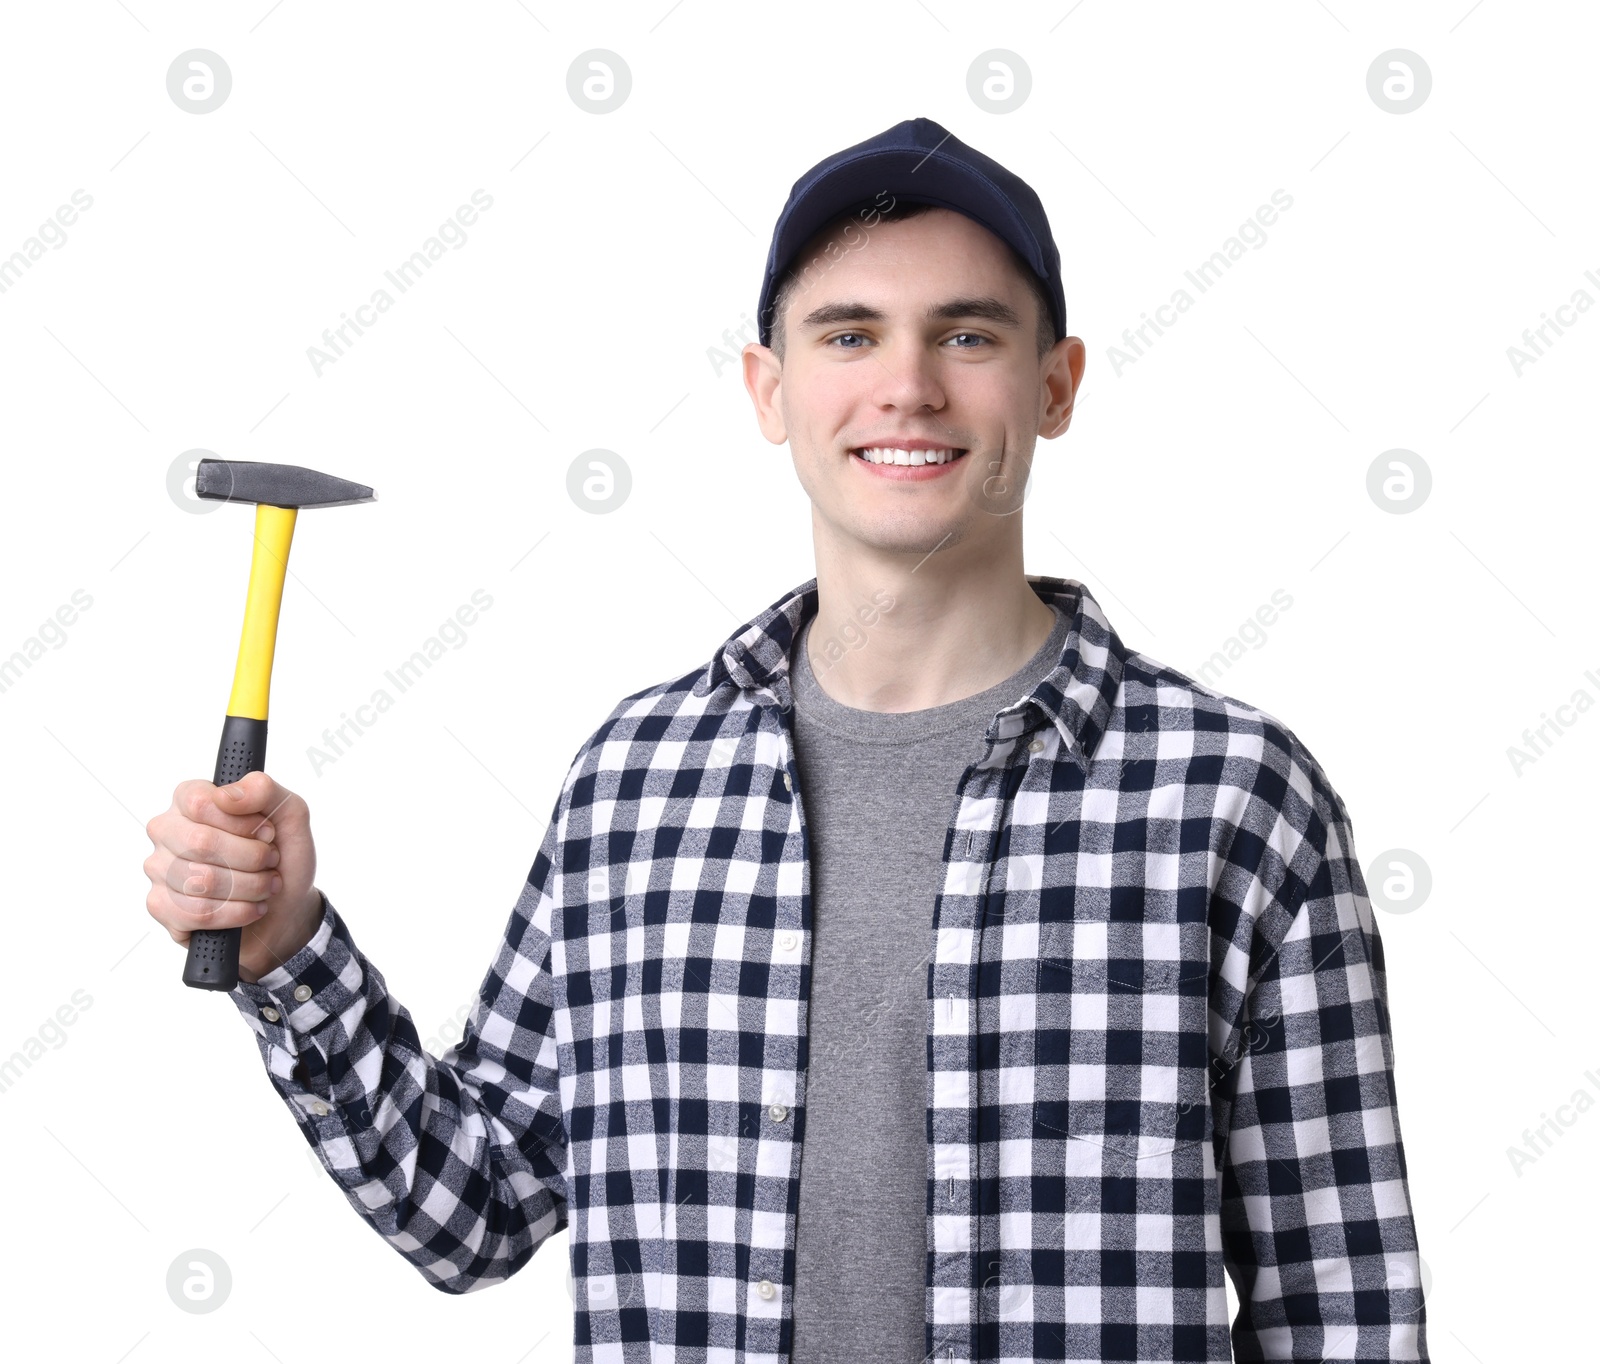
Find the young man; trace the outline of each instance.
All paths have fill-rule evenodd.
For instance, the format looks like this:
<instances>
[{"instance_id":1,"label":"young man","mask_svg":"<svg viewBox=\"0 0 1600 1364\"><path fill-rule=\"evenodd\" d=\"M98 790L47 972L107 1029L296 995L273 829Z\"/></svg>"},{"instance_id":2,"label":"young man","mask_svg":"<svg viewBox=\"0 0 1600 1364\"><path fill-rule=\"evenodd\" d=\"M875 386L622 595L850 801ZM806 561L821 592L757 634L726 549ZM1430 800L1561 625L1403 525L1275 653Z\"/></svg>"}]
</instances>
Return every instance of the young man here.
<instances>
[{"instance_id":1,"label":"young man","mask_svg":"<svg viewBox=\"0 0 1600 1364\"><path fill-rule=\"evenodd\" d=\"M1420 1267L1399 1130L1382 952L1342 803L1307 748L1279 721L1126 648L1082 583L1023 574L1021 504L1035 441L1066 431L1086 354L1067 330L1058 256L1040 200L1025 183L927 119L910 120L824 161L797 182L775 232L745 377L763 435L788 446L811 504L817 575L748 622L695 671L623 699L577 754L460 1045L435 1060L329 900L317 890L305 802L258 773L225 790L187 781L152 825L150 910L181 943L194 928L246 925L237 1001L285 1104L356 1210L438 1289L460 1294L508 1277L563 1225L570 1231L578 1361L1229 1360L1225 1272L1242 1301L1231 1339L1240 1359L1426 1360Z\"/></svg>"}]
</instances>

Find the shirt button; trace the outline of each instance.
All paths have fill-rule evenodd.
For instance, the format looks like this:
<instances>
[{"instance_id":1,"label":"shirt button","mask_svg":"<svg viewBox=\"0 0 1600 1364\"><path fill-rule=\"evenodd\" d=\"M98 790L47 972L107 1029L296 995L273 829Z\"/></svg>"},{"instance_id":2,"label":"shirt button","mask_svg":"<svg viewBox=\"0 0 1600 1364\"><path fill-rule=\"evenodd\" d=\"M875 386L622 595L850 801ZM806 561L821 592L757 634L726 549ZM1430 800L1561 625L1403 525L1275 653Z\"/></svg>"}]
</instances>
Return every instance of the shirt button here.
<instances>
[{"instance_id":1,"label":"shirt button","mask_svg":"<svg viewBox=\"0 0 1600 1364\"><path fill-rule=\"evenodd\" d=\"M270 1006L261 1008L261 1016L268 1021L274 1023L278 1022L281 1018L279 1011Z\"/></svg>"},{"instance_id":2,"label":"shirt button","mask_svg":"<svg viewBox=\"0 0 1600 1364\"><path fill-rule=\"evenodd\" d=\"M770 1300L776 1295L776 1288L770 1280L764 1279L758 1283L758 1292L762 1298Z\"/></svg>"},{"instance_id":3,"label":"shirt button","mask_svg":"<svg viewBox=\"0 0 1600 1364\"><path fill-rule=\"evenodd\" d=\"M769 1109L769 1115L774 1121L781 1122L785 1121L788 1114L788 1110L786 1106L781 1104L772 1104Z\"/></svg>"},{"instance_id":4,"label":"shirt button","mask_svg":"<svg viewBox=\"0 0 1600 1364\"><path fill-rule=\"evenodd\" d=\"M296 1000L300 1002L304 1002L310 999L313 992L309 986L303 984L295 988L293 993Z\"/></svg>"},{"instance_id":5,"label":"shirt button","mask_svg":"<svg viewBox=\"0 0 1600 1364\"><path fill-rule=\"evenodd\" d=\"M792 793L793 787L792 778L786 770L783 775L783 782L787 790Z\"/></svg>"},{"instance_id":6,"label":"shirt button","mask_svg":"<svg viewBox=\"0 0 1600 1364\"><path fill-rule=\"evenodd\" d=\"M317 1100L311 1106L313 1113L319 1116L325 1116L329 1113L329 1108L327 1104L321 1100Z\"/></svg>"},{"instance_id":7,"label":"shirt button","mask_svg":"<svg viewBox=\"0 0 1600 1364\"><path fill-rule=\"evenodd\" d=\"M780 935L779 942L781 949L785 951L790 951L795 949L798 944L798 935L793 932L785 932Z\"/></svg>"},{"instance_id":8,"label":"shirt button","mask_svg":"<svg viewBox=\"0 0 1600 1364\"><path fill-rule=\"evenodd\" d=\"M1028 748L1029 752L1035 754L1042 752L1046 746L1046 741L1042 738L1036 738L1029 743Z\"/></svg>"}]
</instances>

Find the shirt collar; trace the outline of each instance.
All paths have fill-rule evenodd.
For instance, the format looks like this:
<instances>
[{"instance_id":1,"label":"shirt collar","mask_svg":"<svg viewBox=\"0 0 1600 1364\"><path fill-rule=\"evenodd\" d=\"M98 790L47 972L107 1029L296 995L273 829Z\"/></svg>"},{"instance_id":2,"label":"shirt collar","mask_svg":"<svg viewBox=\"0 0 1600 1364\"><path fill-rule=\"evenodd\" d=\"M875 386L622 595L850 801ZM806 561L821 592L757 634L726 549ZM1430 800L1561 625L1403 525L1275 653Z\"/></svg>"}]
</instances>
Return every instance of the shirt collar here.
<instances>
[{"instance_id":1,"label":"shirt collar","mask_svg":"<svg viewBox=\"0 0 1600 1364\"><path fill-rule=\"evenodd\" d=\"M1061 732L1069 751L1085 770L1108 726L1122 681L1127 651L1087 586L1073 579L1027 574L1027 583L1043 601L1061 608L1070 623L1059 661L1025 699L997 713L991 731L999 724L1001 737L1012 737L1021 727L1006 717L1019 716L1030 704ZM818 607L817 581L814 577L784 595L738 629L719 648L692 690L702 698L725 683L750 691L770 690L784 710L791 704L789 657L795 637Z\"/></svg>"}]
</instances>

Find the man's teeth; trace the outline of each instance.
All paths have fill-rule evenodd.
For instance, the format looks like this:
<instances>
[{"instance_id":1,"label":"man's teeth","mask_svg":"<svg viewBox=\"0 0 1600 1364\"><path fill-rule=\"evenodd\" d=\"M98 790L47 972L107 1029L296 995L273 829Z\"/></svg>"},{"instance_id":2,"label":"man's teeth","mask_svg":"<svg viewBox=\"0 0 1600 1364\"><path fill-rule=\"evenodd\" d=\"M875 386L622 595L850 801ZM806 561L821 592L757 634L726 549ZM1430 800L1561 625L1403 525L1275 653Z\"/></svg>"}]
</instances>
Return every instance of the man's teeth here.
<instances>
[{"instance_id":1,"label":"man's teeth","mask_svg":"<svg viewBox=\"0 0 1600 1364\"><path fill-rule=\"evenodd\" d=\"M953 448L933 450L910 450L887 447L874 447L860 450L859 454L869 462L905 465L940 464L946 463L964 452Z\"/></svg>"}]
</instances>

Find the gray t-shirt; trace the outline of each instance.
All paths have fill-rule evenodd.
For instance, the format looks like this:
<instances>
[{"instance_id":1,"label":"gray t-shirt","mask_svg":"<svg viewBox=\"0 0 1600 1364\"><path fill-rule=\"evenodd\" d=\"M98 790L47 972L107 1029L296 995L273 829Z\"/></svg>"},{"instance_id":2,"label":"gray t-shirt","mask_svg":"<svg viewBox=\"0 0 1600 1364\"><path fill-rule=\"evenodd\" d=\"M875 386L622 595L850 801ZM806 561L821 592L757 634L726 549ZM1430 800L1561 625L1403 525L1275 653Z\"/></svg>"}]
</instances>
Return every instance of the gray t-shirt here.
<instances>
[{"instance_id":1,"label":"gray t-shirt","mask_svg":"<svg viewBox=\"0 0 1600 1364\"><path fill-rule=\"evenodd\" d=\"M963 772L983 754L983 735L996 712L1026 696L1059 661L1070 623L1057 608L1055 628L1034 656L1012 676L979 694L937 707L902 713L867 712L840 704L821 689L805 650L810 622L799 632L791 658L799 795L810 841L813 941L796 1259L794 1364L920 1364L924 1357L927 1154L926 977L933 950L932 918L946 838Z\"/></svg>"}]
</instances>

